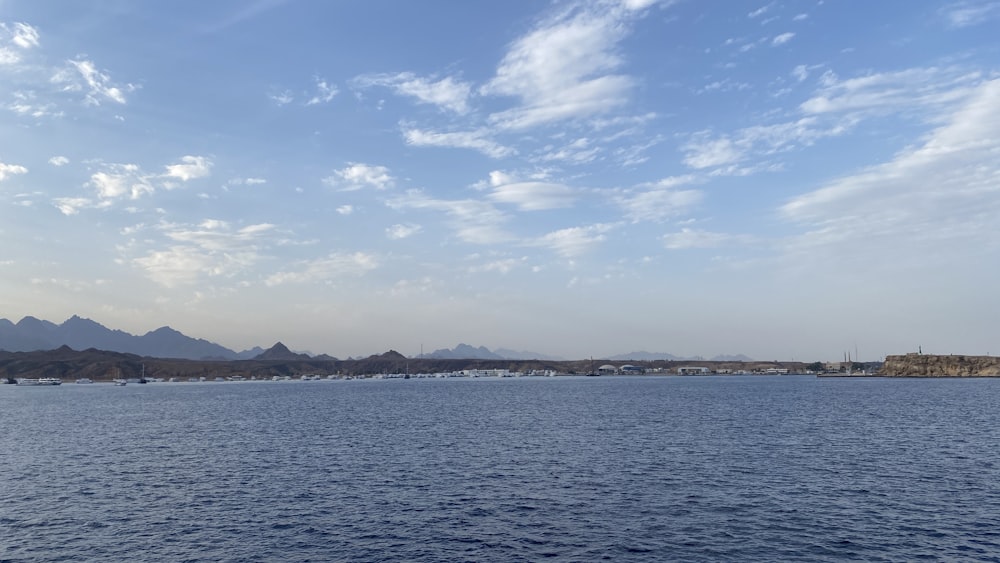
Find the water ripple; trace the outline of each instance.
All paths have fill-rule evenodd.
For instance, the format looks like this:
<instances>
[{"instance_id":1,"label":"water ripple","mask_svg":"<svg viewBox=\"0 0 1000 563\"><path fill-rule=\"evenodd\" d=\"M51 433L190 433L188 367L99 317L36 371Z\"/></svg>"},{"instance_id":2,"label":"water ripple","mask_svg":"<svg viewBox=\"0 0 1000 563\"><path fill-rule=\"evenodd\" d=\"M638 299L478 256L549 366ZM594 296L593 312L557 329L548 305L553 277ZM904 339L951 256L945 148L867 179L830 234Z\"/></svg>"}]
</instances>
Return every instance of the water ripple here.
<instances>
[{"instance_id":1,"label":"water ripple","mask_svg":"<svg viewBox=\"0 0 1000 563\"><path fill-rule=\"evenodd\" d=\"M214 384L167 384L118 388L106 385L27 388L1 386L5 480L0 488L0 561L508 561L682 561L1000 560L999 424L1000 380L823 380L808 378L690 378L660 377Z\"/></svg>"}]
</instances>

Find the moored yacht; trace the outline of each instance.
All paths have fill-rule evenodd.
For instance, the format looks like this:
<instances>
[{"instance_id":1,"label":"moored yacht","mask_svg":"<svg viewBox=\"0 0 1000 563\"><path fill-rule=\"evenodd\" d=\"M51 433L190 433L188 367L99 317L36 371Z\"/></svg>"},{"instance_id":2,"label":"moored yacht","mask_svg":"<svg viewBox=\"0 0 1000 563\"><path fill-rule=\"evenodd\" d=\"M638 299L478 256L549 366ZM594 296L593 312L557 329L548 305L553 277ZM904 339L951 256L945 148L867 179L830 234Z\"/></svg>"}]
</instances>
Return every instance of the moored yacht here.
<instances>
[{"instance_id":1,"label":"moored yacht","mask_svg":"<svg viewBox=\"0 0 1000 563\"><path fill-rule=\"evenodd\" d=\"M63 382L58 378L54 378L49 377L45 378L21 378L17 379L17 384L27 386L52 386L59 385Z\"/></svg>"}]
</instances>

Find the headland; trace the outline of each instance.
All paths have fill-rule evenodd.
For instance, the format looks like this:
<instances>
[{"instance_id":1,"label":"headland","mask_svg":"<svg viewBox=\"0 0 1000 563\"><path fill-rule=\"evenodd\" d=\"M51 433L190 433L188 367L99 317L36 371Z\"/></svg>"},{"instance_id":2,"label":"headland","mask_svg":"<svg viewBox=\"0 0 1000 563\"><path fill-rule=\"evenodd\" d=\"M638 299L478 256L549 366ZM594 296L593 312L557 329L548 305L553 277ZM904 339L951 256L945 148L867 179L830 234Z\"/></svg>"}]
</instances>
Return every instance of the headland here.
<instances>
[{"instance_id":1,"label":"headland","mask_svg":"<svg viewBox=\"0 0 1000 563\"><path fill-rule=\"evenodd\" d=\"M990 356L946 355L937 355L914 353L909 353L904 355L894 355L886 356L880 375L888 377L1000 377L1000 357Z\"/></svg>"}]
</instances>

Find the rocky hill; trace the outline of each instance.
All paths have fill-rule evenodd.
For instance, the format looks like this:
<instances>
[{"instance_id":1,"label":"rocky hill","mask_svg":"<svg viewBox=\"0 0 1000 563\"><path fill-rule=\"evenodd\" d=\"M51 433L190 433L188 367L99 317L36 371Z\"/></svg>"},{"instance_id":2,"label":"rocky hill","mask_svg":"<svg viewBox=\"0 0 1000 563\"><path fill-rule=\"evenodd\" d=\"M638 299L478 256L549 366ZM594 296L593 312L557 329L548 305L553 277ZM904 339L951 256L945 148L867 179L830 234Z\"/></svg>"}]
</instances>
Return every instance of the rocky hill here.
<instances>
[{"instance_id":1,"label":"rocky hill","mask_svg":"<svg viewBox=\"0 0 1000 563\"><path fill-rule=\"evenodd\" d=\"M290 351L283 343L279 342L269 349L254 357L253 360L262 360L266 361L281 360L285 361L308 360L312 359L309 355L297 353Z\"/></svg>"},{"instance_id":2,"label":"rocky hill","mask_svg":"<svg viewBox=\"0 0 1000 563\"><path fill-rule=\"evenodd\" d=\"M1000 357L986 356L944 355L934 355L912 353L904 355L886 356L880 375L891 377L993 377L1000 376Z\"/></svg>"}]
</instances>

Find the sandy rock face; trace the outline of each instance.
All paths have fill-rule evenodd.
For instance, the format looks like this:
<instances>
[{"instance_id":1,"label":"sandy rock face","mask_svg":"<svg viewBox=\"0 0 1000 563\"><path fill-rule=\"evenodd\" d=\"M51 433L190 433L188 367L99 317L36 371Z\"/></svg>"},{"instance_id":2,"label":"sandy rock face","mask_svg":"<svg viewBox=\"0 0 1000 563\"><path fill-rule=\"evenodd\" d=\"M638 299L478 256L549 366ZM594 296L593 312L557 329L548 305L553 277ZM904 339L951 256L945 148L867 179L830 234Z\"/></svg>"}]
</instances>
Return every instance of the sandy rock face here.
<instances>
[{"instance_id":1,"label":"sandy rock face","mask_svg":"<svg viewBox=\"0 0 1000 563\"><path fill-rule=\"evenodd\" d=\"M1000 376L1000 357L988 356L940 355L912 354L887 356L880 374L884 376L911 377L993 377Z\"/></svg>"}]
</instances>

